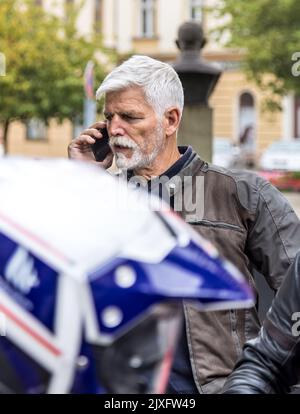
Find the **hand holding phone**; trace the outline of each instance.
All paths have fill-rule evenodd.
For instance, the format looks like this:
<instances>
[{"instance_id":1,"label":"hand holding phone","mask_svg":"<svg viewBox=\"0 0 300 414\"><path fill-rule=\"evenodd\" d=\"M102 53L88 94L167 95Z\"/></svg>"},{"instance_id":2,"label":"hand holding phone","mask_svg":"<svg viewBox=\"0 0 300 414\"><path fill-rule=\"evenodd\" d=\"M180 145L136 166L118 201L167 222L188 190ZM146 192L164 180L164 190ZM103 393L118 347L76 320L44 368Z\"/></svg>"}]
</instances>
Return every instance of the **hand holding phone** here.
<instances>
[{"instance_id":1,"label":"hand holding phone","mask_svg":"<svg viewBox=\"0 0 300 414\"><path fill-rule=\"evenodd\" d=\"M113 160L113 154L109 145L109 136L107 131L105 122L97 122L88 128L83 131L78 137L71 141L68 147L68 155L70 159L86 161L91 162L95 162L105 169L109 168L112 164Z\"/></svg>"},{"instance_id":2,"label":"hand holding phone","mask_svg":"<svg viewBox=\"0 0 300 414\"><path fill-rule=\"evenodd\" d=\"M105 128L98 129L102 135L102 138L98 139L96 139L96 141L92 146L92 150L94 154L96 161L103 161L111 150L110 146L109 145L109 137L108 132L106 128Z\"/></svg>"}]
</instances>

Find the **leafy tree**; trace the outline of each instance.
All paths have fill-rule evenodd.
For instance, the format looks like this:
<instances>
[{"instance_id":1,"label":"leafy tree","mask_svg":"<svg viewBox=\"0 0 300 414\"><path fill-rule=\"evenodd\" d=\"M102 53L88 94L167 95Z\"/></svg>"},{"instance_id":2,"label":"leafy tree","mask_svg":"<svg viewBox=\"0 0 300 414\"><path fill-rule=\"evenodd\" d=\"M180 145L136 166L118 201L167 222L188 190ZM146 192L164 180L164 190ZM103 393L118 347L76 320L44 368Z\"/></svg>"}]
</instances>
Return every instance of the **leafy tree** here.
<instances>
[{"instance_id":1,"label":"leafy tree","mask_svg":"<svg viewBox=\"0 0 300 414\"><path fill-rule=\"evenodd\" d=\"M83 97L83 73L88 60L95 60L95 78L98 85L106 74L104 68L95 57L97 51L101 51L101 40L96 34L88 39L79 35L76 29L76 18L79 10L71 6L66 14L67 18L62 19L46 13L42 7L36 5L33 0L0 0L0 52L6 56L6 75L0 78L0 124L4 132L4 147L7 148L7 134L11 122L17 119L25 122L32 118L37 118L47 122L54 117L60 120L67 119L73 120L74 118L82 115ZM108 61L112 56L108 55Z\"/></svg>"},{"instance_id":2,"label":"leafy tree","mask_svg":"<svg viewBox=\"0 0 300 414\"><path fill-rule=\"evenodd\" d=\"M253 0L249 1L233 0L221 0L219 9L211 11L219 16L225 16L229 17L226 24L219 28L219 34L225 30L229 32L231 36L226 46L241 48L245 54L244 64L248 75L258 83L260 87L272 93L273 97L281 96L288 91L294 91L300 95L300 64L296 62L300 60L300 51L300 0ZM275 103L274 99L268 103ZM275 76L265 76L271 74Z\"/></svg>"}]
</instances>

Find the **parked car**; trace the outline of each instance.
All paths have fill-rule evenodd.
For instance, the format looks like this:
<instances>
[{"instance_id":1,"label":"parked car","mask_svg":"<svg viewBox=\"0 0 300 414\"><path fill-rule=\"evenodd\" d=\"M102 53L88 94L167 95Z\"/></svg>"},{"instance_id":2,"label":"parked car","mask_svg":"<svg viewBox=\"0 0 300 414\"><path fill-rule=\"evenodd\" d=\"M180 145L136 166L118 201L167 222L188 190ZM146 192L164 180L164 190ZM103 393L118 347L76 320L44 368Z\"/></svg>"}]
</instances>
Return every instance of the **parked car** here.
<instances>
[{"instance_id":1,"label":"parked car","mask_svg":"<svg viewBox=\"0 0 300 414\"><path fill-rule=\"evenodd\" d=\"M260 168L264 170L270 170L293 171L300 171L300 138L299 140L289 141L284 141L282 140L275 142L269 146L263 154L260 160Z\"/></svg>"},{"instance_id":2,"label":"parked car","mask_svg":"<svg viewBox=\"0 0 300 414\"><path fill-rule=\"evenodd\" d=\"M212 163L219 166L227 168L231 168L235 166L239 158L240 153L240 149L236 146L231 143L229 139L223 138L215 138L213 142L213 152Z\"/></svg>"}]
</instances>

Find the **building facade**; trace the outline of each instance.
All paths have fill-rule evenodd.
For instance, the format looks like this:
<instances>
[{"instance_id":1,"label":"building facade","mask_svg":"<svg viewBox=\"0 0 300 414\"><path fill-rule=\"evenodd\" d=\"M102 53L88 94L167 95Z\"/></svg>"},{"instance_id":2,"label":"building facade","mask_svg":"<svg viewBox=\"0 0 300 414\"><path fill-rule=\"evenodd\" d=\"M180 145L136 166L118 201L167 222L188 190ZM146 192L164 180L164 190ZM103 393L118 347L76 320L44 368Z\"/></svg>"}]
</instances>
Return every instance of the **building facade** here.
<instances>
[{"instance_id":1,"label":"building facade","mask_svg":"<svg viewBox=\"0 0 300 414\"><path fill-rule=\"evenodd\" d=\"M237 144L247 141L258 158L269 144L278 139L290 140L300 136L300 102L291 95L282 99L283 112L269 113L264 111L262 103L265 97L255 84L249 82L241 69L242 53L223 47L225 38L217 43L209 33L220 23L209 8L213 8L219 0L85 0L77 23L79 31L88 36L94 26L102 33L104 45L118 53L120 61L133 54L145 54L164 61L174 61L178 53L175 42L178 28L183 22L193 20L202 24L209 40L203 50L203 58L209 61L218 63L223 68L223 73L210 99L210 106L214 109L213 128L213 137L225 139ZM40 133L37 125L32 124L32 129L16 124L10 129L9 144L9 152L35 155L58 156L66 156L66 148L75 133L69 122L59 125L54 122L46 129L40 128ZM65 9L64 4L69 0L56 0L54 4L52 0L43 0L42 4L50 12L62 15Z\"/></svg>"}]
</instances>

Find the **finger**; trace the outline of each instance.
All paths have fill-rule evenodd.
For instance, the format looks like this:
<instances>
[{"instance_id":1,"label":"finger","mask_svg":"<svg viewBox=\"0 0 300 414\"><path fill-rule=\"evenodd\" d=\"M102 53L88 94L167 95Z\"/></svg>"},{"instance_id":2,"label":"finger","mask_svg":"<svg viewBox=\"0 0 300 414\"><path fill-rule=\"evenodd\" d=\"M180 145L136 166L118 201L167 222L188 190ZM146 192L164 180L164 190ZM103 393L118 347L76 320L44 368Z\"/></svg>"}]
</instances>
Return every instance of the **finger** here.
<instances>
[{"instance_id":1,"label":"finger","mask_svg":"<svg viewBox=\"0 0 300 414\"><path fill-rule=\"evenodd\" d=\"M97 121L97 122L90 126L89 129L96 129L105 128L106 126L106 121Z\"/></svg>"},{"instance_id":2,"label":"finger","mask_svg":"<svg viewBox=\"0 0 300 414\"><path fill-rule=\"evenodd\" d=\"M97 140L93 137L89 135L81 135L73 141L75 147L76 146L81 146L85 144L87 145L91 145L95 143L96 141Z\"/></svg>"},{"instance_id":3,"label":"finger","mask_svg":"<svg viewBox=\"0 0 300 414\"><path fill-rule=\"evenodd\" d=\"M102 136L101 132L99 130L95 129L88 129L84 131L83 131L80 136L85 135L89 135L94 137L101 138Z\"/></svg>"},{"instance_id":4,"label":"finger","mask_svg":"<svg viewBox=\"0 0 300 414\"><path fill-rule=\"evenodd\" d=\"M103 161L99 163L99 164L105 169L109 168L112 164L113 160L113 156L114 156L112 152L110 152Z\"/></svg>"}]
</instances>

